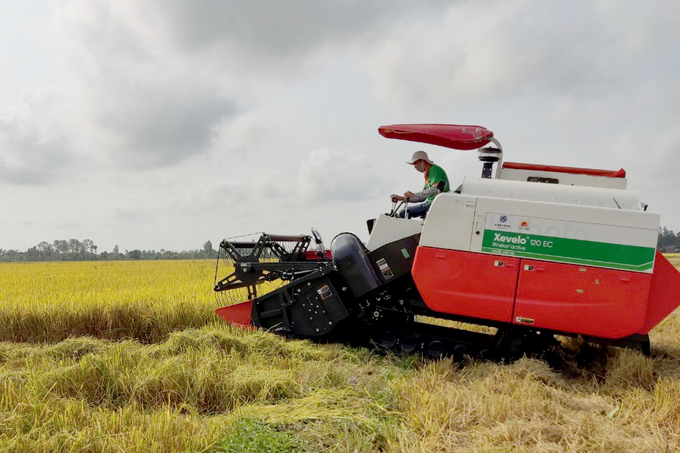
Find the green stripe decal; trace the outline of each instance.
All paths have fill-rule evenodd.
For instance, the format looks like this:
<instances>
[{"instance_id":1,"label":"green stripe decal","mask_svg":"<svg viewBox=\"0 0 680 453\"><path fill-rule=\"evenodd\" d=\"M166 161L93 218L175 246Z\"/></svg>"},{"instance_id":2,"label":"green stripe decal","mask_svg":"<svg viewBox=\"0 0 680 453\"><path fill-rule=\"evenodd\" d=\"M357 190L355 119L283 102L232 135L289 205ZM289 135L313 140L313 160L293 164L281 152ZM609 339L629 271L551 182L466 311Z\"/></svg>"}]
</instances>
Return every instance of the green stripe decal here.
<instances>
[{"instance_id":1,"label":"green stripe decal","mask_svg":"<svg viewBox=\"0 0 680 453\"><path fill-rule=\"evenodd\" d=\"M482 245L482 252L501 254L569 263L643 272L652 269L655 256L655 248L607 243L512 232L485 230Z\"/></svg>"}]
</instances>

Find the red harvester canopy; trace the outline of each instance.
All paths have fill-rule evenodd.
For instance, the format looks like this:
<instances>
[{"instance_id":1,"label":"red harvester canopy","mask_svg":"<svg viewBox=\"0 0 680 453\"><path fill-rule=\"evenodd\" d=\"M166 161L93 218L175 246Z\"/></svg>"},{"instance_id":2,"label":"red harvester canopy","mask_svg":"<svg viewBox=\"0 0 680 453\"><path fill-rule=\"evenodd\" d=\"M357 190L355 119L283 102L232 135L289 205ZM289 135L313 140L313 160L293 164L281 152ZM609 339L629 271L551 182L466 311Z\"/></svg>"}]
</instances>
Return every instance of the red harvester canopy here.
<instances>
[{"instance_id":1,"label":"red harvester canopy","mask_svg":"<svg viewBox=\"0 0 680 453\"><path fill-rule=\"evenodd\" d=\"M473 150L482 147L490 142L493 137L493 132L481 126L450 125L445 124L400 124L396 125L382 126L377 129L381 135L388 138L418 142L441 146L461 150Z\"/></svg>"}]
</instances>

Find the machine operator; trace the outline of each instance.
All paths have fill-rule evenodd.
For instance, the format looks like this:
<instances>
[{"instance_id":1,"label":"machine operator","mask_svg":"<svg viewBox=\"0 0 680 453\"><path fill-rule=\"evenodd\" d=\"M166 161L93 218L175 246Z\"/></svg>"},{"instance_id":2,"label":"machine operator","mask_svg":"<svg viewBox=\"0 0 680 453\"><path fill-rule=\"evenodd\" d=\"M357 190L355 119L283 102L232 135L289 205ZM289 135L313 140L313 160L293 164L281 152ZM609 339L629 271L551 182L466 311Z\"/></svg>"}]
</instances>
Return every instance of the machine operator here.
<instances>
[{"instance_id":1,"label":"machine operator","mask_svg":"<svg viewBox=\"0 0 680 453\"><path fill-rule=\"evenodd\" d=\"M444 170L429 159L426 151L416 151L412 156L411 160L406 163L412 165L416 170L424 174L425 184L422 191L415 193L410 191L406 191L403 196L395 194L390 195L393 202L404 201L407 203L407 207L401 210L396 216L404 218L407 210L409 218L416 217L424 217L436 195L441 192L445 192L449 191L449 183L448 178Z\"/></svg>"}]
</instances>

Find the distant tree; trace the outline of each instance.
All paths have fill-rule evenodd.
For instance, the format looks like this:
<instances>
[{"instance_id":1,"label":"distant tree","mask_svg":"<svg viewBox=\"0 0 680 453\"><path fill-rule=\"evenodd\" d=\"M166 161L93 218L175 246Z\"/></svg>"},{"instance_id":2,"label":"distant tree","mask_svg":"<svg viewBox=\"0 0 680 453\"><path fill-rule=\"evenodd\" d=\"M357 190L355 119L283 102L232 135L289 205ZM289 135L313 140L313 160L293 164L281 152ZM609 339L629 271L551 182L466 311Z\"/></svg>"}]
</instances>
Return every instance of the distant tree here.
<instances>
[{"instance_id":1,"label":"distant tree","mask_svg":"<svg viewBox=\"0 0 680 453\"><path fill-rule=\"evenodd\" d=\"M212 258L215 256L215 252L213 248L212 244L210 240L209 240L203 244L203 257L206 258Z\"/></svg>"},{"instance_id":2,"label":"distant tree","mask_svg":"<svg viewBox=\"0 0 680 453\"><path fill-rule=\"evenodd\" d=\"M63 259L65 257L69 250L69 246L68 241L64 240L55 240L53 243L53 247L58 256L59 259Z\"/></svg>"},{"instance_id":3,"label":"distant tree","mask_svg":"<svg viewBox=\"0 0 680 453\"><path fill-rule=\"evenodd\" d=\"M45 257L45 258L53 256L54 250L51 244L47 243L46 241L42 241L37 245L37 249L41 256Z\"/></svg>"},{"instance_id":4,"label":"distant tree","mask_svg":"<svg viewBox=\"0 0 680 453\"><path fill-rule=\"evenodd\" d=\"M84 239L82 242L82 247L84 251L84 253L91 254L96 253L97 247L91 239Z\"/></svg>"},{"instance_id":5,"label":"distant tree","mask_svg":"<svg viewBox=\"0 0 680 453\"><path fill-rule=\"evenodd\" d=\"M26 260L29 261L39 261L40 259L40 254L37 248L38 247L31 247L26 251L24 255Z\"/></svg>"},{"instance_id":6,"label":"distant tree","mask_svg":"<svg viewBox=\"0 0 680 453\"><path fill-rule=\"evenodd\" d=\"M134 260L138 260L142 258L142 251L141 251L137 249L130 251L126 251L126 255L128 259Z\"/></svg>"},{"instance_id":7,"label":"distant tree","mask_svg":"<svg viewBox=\"0 0 680 453\"><path fill-rule=\"evenodd\" d=\"M660 251L665 252L672 252L680 249L680 234L676 234L671 230L667 229L666 227L659 228L658 242L657 246Z\"/></svg>"},{"instance_id":8,"label":"distant tree","mask_svg":"<svg viewBox=\"0 0 680 453\"><path fill-rule=\"evenodd\" d=\"M68 244L68 251L69 259L75 260L84 258L84 249L83 245L79 240L75 239L69 239Z\"/></svg>"}]
</instances>

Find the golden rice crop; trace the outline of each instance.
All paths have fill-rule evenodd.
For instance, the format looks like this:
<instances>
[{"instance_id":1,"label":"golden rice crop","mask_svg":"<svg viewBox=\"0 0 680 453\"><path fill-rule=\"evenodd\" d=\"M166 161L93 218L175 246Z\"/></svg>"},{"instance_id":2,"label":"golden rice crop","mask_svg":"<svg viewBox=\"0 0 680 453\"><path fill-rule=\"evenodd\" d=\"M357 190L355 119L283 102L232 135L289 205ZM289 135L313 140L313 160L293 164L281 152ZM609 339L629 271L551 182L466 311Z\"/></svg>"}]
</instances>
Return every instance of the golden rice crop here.
<instances>
[{"instance_id":1,"label":"golden rice crop","mask_svg":"<svg viewBox=\"0 0 680 453\"><path fill-rule=\"evenodd\" d=\"M668 254L665 254L666 258L676 267L680 266L680 253L672 253Z\"/></svg>"},{"instance_id":2,"label":"golden rice crop","mask_svg":"<svg viewBox=\"0 0 680 453\"><path fill-rule=\"evenodd\" d=\"M0 341L53 342L80 335L112 339L134 338L146 342L155 342L164 338L173 330L204 325L214 321L215 298L213 293L214 261L208 260L170 261L55 262L27 263L0 263Z\"/></svg>"},{"instance_id":3,"label":"golden rice crop","mask_svg":"<svg viewBox=\"0 0 680 453\"><path fill-rule=\"evenodd\" d=\"M567 373L552 370L545 362L525 358L509 366L477 361L460 365L449 360L427 361L415 356L376 355L369 350L288 340L262 332L235 328L214 320L213 265L211 261L140 262L2 264L0 270L0 451L30 452L121 452L181 451L204 452L491 452L655 452L680 450L680 315L673 314L652 332L653 356L613 348Z\"/></svg>"}]
</instances>

